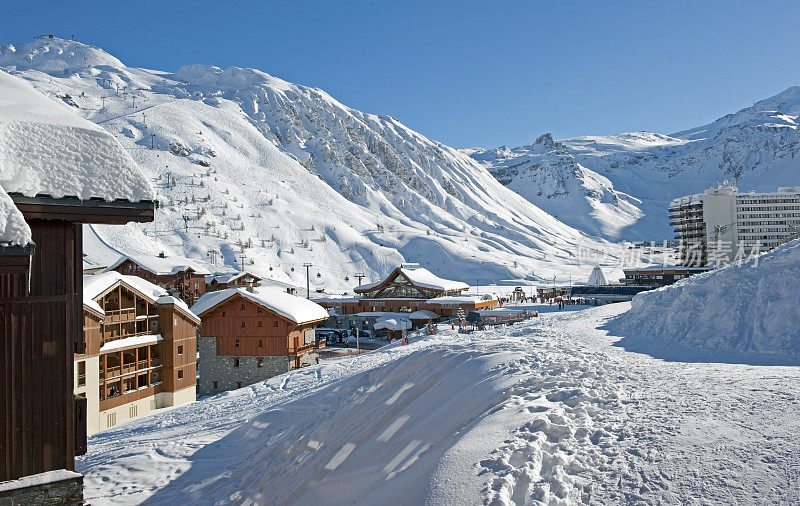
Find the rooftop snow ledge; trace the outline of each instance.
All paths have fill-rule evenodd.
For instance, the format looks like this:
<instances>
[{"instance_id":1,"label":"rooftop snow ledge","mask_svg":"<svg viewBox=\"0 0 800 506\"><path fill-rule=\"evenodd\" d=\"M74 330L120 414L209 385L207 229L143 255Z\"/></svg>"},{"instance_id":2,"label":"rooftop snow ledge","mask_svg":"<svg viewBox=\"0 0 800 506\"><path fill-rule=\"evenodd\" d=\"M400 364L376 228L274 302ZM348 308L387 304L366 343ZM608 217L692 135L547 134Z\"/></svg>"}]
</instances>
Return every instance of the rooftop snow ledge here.
<instances>
[{"instance_id":1,"label":"rooftop snow ledge","mask_svg":"<svg viewBox=\"0 0 800 506\"><path fill-rule=\"evenodd\" d=\"M111 202L120 200L134 202L156 200L153 189L134 161L114 137L98 126L81 118L37 91L22 80L0 71L0 185L9 193L15 192L31 198L44 194L56 199L70 196L85 201L93 198Z\"/></svg>"},{"instance_id":2,"label":"rooftop snow ledge","mask_svg":"<svg viewBox=\"0 0 800 506\"><path fill-rule=\"evenodd\" d=\"M5 247L13 246L22 247L32 244L32 240L31 231L23 216L7 193L0 186L0 246Z\"/></svg>"}]
</instances>

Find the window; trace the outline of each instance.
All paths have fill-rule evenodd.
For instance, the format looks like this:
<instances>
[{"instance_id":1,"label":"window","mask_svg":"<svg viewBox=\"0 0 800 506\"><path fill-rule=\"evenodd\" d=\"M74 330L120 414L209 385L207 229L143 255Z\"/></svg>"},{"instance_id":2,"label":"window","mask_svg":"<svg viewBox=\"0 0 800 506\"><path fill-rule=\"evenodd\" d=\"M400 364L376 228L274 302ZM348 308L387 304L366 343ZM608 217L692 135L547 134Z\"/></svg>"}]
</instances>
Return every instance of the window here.
<instances>
[{"instance_id":1,"label":"window","mask_svg":"<svg viewBox=\"0 0 800 506\"><path fill-rule=\"evenodd\" d=\"M245 310L245 304L241 304L240 306L240 310L243 310L241 311Z\"/></svg>"},{"instance_id":2,"label":"window","mask_svg":"<svg viewBox=\"0 0 800 506\"><path fill-rule=\"evenodd\" d=\"M263 346L263 344L262 339L259 339L258 342L258 346L259 348Z\"/></svg>"},{"instance_id":3,"label":"window","mask_svg":"<svg viewBox=\"0 0 800 506\"><path fill-rule=\"evenodd\" d=\"M260 328L262 327L262 321L258 321L257 323L257 327Z\"/></svg>"},{"instance_id":4,"label":"window","mask_svg":"<svg viewBox=\"0 0 800 506\"><path fill-rule=\"evenodd\" d=\"M86 365L85 361L79 361L78 364L78 370L77 383L78 387L86 385Z\"/></svg>"},{"instance_id":5,"label":"window","mask_svg":"<svg viewBox=\"0 0 800 506\"><path fill-rule=\"evenodd\" d=\"M225 317L226 315L226 313L223 309L222 313L222 317Z\"/></svg>"},{"instance_id":6,"label":"window","mask_svg":"<svg viewBox=\"0 0 800 506\"><path fill-rule=\"evenodd\" d=\"M178 370L177 375L177 379L180 380L184 378L184 372L181 368L181 370Z\"/></svg>"},{"instance_id":7,"label":"window","mask_svg":"<svg viewBox=\"0 0 800 506\"><path fill-rule=\"evenodd\" d=\"M245 322L246 321L242 320L240 326L242 328L246 327L245 326Z\"/></svg>"},{"instance_id":8,"label":"window","mask_svg":"<svg viewBox=\"0 0 800 506\"><path fill-rule=\"evenodd\" d=\"M263 358L257 358L257 367L261 368L262 366L263 368L262 361L263 363Z\"/></svg>"},{"instance_id":9,"label":"window","mask_svg":"<svg viewBox=\"0 0 800 506\"><path fill-rule=\"evenodd\" d=\"M256 310L258 314L259 312L259 315L262 311L260 307L257 307Z\"/></svg>"},{"instance_id":10,"label":"window","mask_svg":"<svg viewBox=\"0 0 800 506\"><path fill-rule=\"evenodd\" d=\"M234 358L233 363L233 367L239 368L239 358Z\"/></svg>"},{"instance_id":11,"label":"window","mask_svg":"<svg viewBox=\"0 0 800 506\"><path fill-rule=\"evenodd\" d=\"M234 346L238 348L240 345L240 341L241 340L237 339L236 338Z\"/></svg>"},{"instance_id":12,"label":"window","mask_svg":"<svg viewBox=\"0 0 800 506\"><path fill-rule=\"evenodd\" d=\"M218 389L218 381L213 381L213 389Z\"/></svg>"},{"instance_id":13,"label":"window","mask_svg":"<svg viewBox=\"0 0 800 506\"><path fill-rule=\"evenodd\" d=\"M276 319L273 323L273 327L278 327L278 322Z\"/></svg>"},{"instance_id":14,"label":"window","mask_svg":"<svg viewBox=\"0 0 800 506\"><path fill-rule=\"evenodd\" d=\"M184 349L183 345L178 345L177 348L177 354L179 355L183 355L183 349Z\"/></svg>"}]
</instances>

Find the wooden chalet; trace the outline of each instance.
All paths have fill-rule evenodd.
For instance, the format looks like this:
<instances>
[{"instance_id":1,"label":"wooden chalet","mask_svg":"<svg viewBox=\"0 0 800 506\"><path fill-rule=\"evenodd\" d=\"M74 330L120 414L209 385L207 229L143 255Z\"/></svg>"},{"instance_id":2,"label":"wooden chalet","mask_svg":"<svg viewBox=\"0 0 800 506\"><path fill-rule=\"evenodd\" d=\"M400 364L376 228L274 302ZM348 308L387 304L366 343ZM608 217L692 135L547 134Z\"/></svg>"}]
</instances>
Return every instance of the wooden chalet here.
<instances>
[{"instance_id":1,"label":"wooden chalet","mask_svg":"<svg viewBox=\"0 0 800 506\"><path fill-rule=\"evenodd\" d=\"M197 261L183 257L173 256L150 256L140 255L138 256L123 256L106 269L116 271L123 274L138 276L169 291L173 295L180 298L188 305L194 304L206 291L206 276L211 274L204 266Z\"/></svg>"},{"instance_id":2,"label":"wooden chalet","mask_svg":"<svg viewBox=\"0 0 800 506\"><path fill-rule=\"evenodd\" d=\"M235 287L243 288L260 286L262 278L246 271L238 271L234 272L223 272L205 276L206 292L211 292Z\"/></svg>"},{"instance_id":3,"label":"wooden chalet","mask_svg":"<svg viewBox=\"0 0 800 506\"><path fill-rule=\"evenodd\" d=\"M333 297L321 297L315 300L324 307L335 310L341 315L353 315L362 313L387 312L411 313L416 311L425 310L441 316L449 317L455 315L460 308L467 312L479 309L491 309L498 306L497 298L490 296L469 296L464 293L470 288L467 284L438 277L426 269L412 263L402 265L396 268L383 279L377 282L359 286L354 289L356 296L351 298Z\"/></svg>"},{"instance_id":4,"label":"wooden chalet","mask_svg":"<svg viewBox=\"0 0 800 506\"><path fill-rule=\"evenodd\" d=\"M30 231L30 244L5 244L0 255L0 415L0 481L36 475L35 483L46 483L46 473L63 470L74 471L74 457L86 450L86 400L73 395L73 355L83 351L82 223L118 224L153 221L154 215L153 190L133 161L116 140L100 128L78 117L54 103L21 80L0 71L0 125L4 133L0 140L0 165L7 169L0 177L0 212L8 216L22 216ZM102 156L89 156L89 150L102 150Z\"/></svg>"},{"instance_id":5,"label":"wooden chalet","mask_svg":"<svg viewBox=\"0 0 800 506\"><path fill-rule=\"evenodd\" d=\"M90 435L158 408L184 404L196 399L196 336L200 321L182 301L171 296L163 289L141 278L124 275L111 271L96 275L84 276L84 323L83 332L84 352L75 355L75 393L87 398L87 430Z\"/></svg>"},{"instance_id":6,"label":"wooden chalet","mask_svg":"<svg viewBox=\"0 0 800 506\"><path fill-rule=\"evenodd\" d=\"M316 358L315 351L324 346L324 340L316 340L315 327L329 317L324 308L306 299L289 294L277 287L262 287L249 289L231 288L205 294L191 310L202 319L201 334L198 340L201 368L198 389L201 396L248 385L311 363Z\"/></svg>"}]
</instances>

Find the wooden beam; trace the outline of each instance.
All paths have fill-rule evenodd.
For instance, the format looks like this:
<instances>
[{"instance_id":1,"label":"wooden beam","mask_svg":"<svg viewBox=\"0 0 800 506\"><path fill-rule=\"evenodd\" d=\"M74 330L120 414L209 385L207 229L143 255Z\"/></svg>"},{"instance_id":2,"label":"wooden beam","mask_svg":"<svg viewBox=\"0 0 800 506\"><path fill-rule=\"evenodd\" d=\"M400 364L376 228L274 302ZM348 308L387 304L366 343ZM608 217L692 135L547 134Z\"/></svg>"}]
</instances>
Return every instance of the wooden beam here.
<instances>
[{"instance_id":1,"label":"wooden beam","mask_svg":"<svg viewBox=\"0 0 800 506\"><path fill-rule=\"evenodd\" d=\"M81 200L74 197L54 198L44 195L39 195L35 197L27 197L18 193L9 193L13 201L26 219L41 219L56 220L86 223L111 224L125 224L131 222L150 222L154 221L155 203L150 201L133 202L127 201L119 201L109 202L97 199Z\"/></svg>"}]
</instances>

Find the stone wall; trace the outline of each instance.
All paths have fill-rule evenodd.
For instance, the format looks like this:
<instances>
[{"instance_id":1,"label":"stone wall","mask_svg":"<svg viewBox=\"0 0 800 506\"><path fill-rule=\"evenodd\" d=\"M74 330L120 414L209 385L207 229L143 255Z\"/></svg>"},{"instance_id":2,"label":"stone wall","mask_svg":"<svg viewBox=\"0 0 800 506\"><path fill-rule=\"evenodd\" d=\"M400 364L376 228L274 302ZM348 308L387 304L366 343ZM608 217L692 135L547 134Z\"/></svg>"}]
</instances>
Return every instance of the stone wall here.
<instances>
[{"instance_id":1,"label":"stone wall","mask_svg":"<svg viewBox=\"0 0 800 506\"><path fill-rule=\"evenodd\" d=\"M75 472L64 470L57 470L24 477L17 480L0 483L0 506L32 505L83 505L83 476Z\"/></svg>"},{"instance_id":2,"label":"stone wall","mask_svg":"<svg viewBox=\"0 0 800 506\"><path fill-rule=\"evenodd\" d=\"M251 357L247 356L239 357L239 367L234 367L234 356L216 356L216 337L200 336L198 340L198 350L200 354L199 365L198 395L213 395L225 391L237 389L237 381L243 387L289 371L294 368L294 359L290 357L261 357L262 361L261 367L258 366L258 357ZM314 352L301 356L301 366L315 364L317 356ZM213 382L217 382L216 389Z\"/></svg>"}]
</instances>

